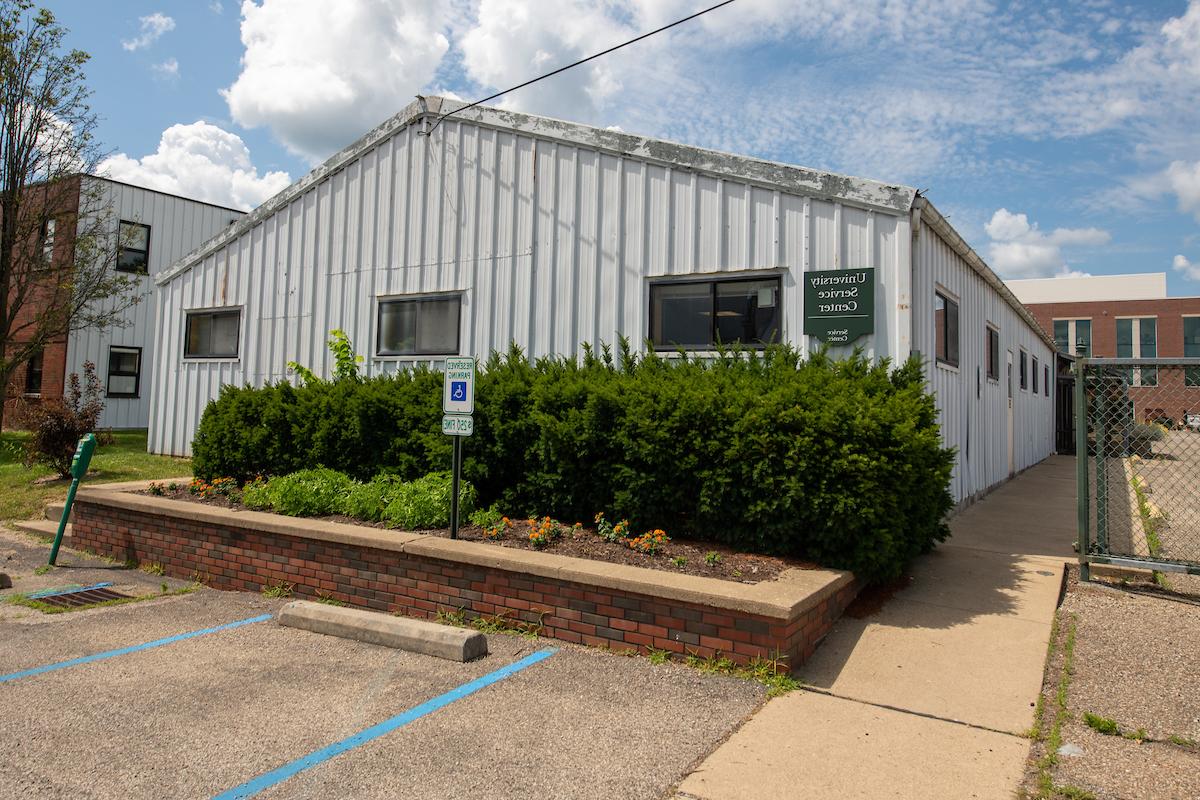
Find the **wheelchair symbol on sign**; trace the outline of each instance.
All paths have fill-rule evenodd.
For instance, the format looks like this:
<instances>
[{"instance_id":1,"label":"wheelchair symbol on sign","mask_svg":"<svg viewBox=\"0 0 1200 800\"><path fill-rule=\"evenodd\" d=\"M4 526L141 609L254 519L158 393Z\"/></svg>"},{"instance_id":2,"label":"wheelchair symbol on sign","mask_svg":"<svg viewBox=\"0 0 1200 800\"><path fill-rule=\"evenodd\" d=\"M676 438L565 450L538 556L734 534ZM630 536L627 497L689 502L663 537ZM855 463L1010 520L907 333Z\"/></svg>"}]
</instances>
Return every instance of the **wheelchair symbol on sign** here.
<instances>
[{"instance_id":1,"label":"wheelchair symbol on sign","mask_svg":"<svg viewBox=\"0 0 1200 800\"><path fill-rule=\"evenodd\" d=\"M452 381L450 395L452 401L461 402L466 400L466 381Z\"/></svg>"}]
</instances>

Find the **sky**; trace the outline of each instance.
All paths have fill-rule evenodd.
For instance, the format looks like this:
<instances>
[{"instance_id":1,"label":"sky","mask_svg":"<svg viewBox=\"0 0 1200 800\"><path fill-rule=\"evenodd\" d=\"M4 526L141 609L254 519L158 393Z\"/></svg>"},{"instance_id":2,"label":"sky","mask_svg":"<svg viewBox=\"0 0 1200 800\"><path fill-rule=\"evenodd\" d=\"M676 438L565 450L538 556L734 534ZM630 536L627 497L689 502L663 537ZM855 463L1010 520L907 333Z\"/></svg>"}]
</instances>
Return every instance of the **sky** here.
<instances>
[{"instance_id":1,"label":"sky","mask_svg":"<svg viewBox=\"0 0 1200 800\"><path fill-rule=\"evenodd\" d=\"M1166 271L1170 295L1200 295L1200 2L990 2L982 0L739 0L704 17L496 101L502 107L920 188L1003 278ZM476 100L706 7L716 0L335 0L125 0L113 4L84 0L59 0L49 6L69 31L68 44L92 54L86 73L108 158L102 166L112 178L239 208L251 209L424 93Z\"/></svg>"}]
</instances>

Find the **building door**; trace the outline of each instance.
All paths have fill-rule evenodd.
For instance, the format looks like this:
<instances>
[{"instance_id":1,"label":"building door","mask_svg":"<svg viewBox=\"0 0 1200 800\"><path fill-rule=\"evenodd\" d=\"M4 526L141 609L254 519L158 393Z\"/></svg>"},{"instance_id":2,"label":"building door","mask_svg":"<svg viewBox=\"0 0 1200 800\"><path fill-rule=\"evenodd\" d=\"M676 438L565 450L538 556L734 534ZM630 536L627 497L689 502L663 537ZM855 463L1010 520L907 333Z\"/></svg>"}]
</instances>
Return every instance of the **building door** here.
<instances>
[{"instance_id":1,"label":"building door","mask_svg":"<svg viewBox=\"0 0 1200 800\"><path fill-rule=\"evenodd\" d=\"M1015 472L1014 433L1014 398L1013 375L1014 356L1012 350L1007 350L1007 437L1008 469L1010 478Z\"/></svg>"}]
</instances>

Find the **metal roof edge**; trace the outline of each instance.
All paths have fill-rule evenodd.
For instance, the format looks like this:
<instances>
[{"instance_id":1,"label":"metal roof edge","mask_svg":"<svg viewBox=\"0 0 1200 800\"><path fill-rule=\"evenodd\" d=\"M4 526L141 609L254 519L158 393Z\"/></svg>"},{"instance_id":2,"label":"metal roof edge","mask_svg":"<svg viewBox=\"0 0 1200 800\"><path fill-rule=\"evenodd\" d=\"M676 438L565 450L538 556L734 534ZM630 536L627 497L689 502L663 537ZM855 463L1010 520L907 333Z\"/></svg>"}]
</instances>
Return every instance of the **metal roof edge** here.
<instances>
[{"instance_id":1,"label":"metal roof edge","mask_svg":"<svg viewBox=\"0 0 1200 800\"><path fill-rule=\"evenodd\" d=\"M1029 309L1023 304L990 267L970 246L927 198L918 194L914 199L913 208L920 212L920 219L931 227L957 253L1007 302L1053 351L1057 353L1057 347L1052 336L1043 329Z\"/></svg>"},{"instance_id":2,"label":"metal roof edge","mask_svg":"<svg viewBox=\"0 0 1200 800\"><path fill-rule=\"evenodd\" d=\"M484 106L474 106L455 114L455 119L532 136L561 141L670 166L760 184L811 197L834 200L896 214L908 213L919 193L915 188L701 148L542 116ZM296 197L341 169L375 144L423 117L435 117L462 110L468 104L435 96L418 99L238 220L229 228L154 277L157 285L164 285L292 201Z\"/></svg>"}]
</instances>

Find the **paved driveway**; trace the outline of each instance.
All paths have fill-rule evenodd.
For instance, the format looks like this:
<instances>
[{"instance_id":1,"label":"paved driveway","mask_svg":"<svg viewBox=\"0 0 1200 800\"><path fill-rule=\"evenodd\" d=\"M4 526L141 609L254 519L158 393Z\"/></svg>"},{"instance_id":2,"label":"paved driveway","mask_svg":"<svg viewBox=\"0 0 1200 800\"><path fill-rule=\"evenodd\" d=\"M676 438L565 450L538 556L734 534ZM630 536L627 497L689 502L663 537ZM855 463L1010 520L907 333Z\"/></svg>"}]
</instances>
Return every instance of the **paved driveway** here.
<instances>
[{"instance_id":1,"label":"paved driveway","mask_svg":"<svg viewBox=\"0 0 1200 800\"><path fill-rule=\"evenodd\" d=\"M6 604L0 617L0 785L10 797L131 798L246 796L400 798L650 798L662 796L761 704L765 691L758 684L583 648L514 636L489 636L490 655L474 663L460 664L278 626L270 617L284 601L203 589L190 594L51 616ZM84 583L95 571L118 583L159 584L162 579L134 571L118 571L68 553L64 570L33 577L26 557L8 561L18 591L55 581ZM0 554L45 546L7 534L0 541ZM464 696L464 688L486 675L495 682ZM345 749L332 755L322 749L340 741Z\"/></svg>"}]
</instances>

